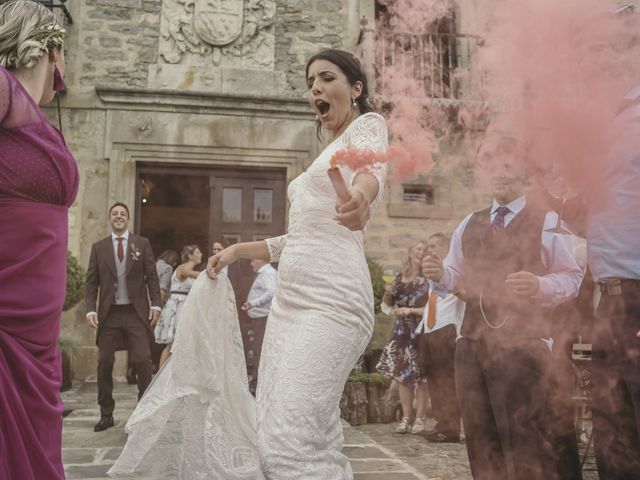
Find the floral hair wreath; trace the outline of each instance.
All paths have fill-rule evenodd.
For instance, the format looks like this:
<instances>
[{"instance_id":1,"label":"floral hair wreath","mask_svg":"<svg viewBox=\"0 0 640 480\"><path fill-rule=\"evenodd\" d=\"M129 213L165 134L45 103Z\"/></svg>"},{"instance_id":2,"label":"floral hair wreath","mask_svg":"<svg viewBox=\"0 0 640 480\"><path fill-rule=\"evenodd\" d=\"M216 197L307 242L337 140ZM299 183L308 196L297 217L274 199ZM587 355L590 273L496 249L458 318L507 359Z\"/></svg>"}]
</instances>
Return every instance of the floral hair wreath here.
<instances>
[{"instance_id":1,"label":"floral hair wreath","mask_svg":"<svg viewBox=\"0 0 640 480\"><path fill-rule=\"evenodd\" d=\"M61 48L64 44L64 34L66 30L56 23L52 23L42 27L31 37L30 41L33 46L32 48L39 50L41 55L37 55L36 57L46 54L51 48ZM0 64L8 68L16 68L20 65L20 60L16 52L6 54L4 55L0 55ZM29 56L33 59L33 54Z\"/></svg>"},{"instance_id":2,"label":"floral hair wreath","mask_svg":"<svg viewBox=\"0 0 640 480\"><path fill-rule=\"evenodd\" d=\"M39 31L34 40L42 44L43 49L46 50L52 47L62 47L64 44L64 35L66 32L66 30L56 23L55 23L42 27Z\"/></svg>"}]
</instances>

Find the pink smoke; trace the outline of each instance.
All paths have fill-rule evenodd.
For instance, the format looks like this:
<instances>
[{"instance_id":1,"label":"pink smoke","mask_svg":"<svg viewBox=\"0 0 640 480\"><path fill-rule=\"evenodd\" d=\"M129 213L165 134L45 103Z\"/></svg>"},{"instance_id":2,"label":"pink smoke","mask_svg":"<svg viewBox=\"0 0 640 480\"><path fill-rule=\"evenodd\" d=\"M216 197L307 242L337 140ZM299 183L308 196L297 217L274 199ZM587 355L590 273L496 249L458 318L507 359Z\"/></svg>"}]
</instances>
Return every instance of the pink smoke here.
<instances>
[{"instance_id":1,"label":"pink smoke","mask_svg":"<svg viewBox=\"0 0 640 480\"><path fill-rule=\"evenodd\" d=\"M393 33L387 40L378 39L377 49L384 54L377 60L383 64L389 59L385 56L393 57L395 63L390 68L380 68L378 79L378 89L385 102L387 123L390 134L390 146L388 158L390 162L392 179L402 180L417 175L427 175L433 167L433 154L438 151L438 143L434 134L434 119L427 107L428 100L425 95L425 83L435 72L429 70L429 66L415 58L415 51L407 48L406 40L401 33L420 34L432 28L435 21L451 13L451 2L447 0L386 0L380 3L386 6L390 15L388 26L381 27L388 33ZM397 68L401 65L407 68Z\"/></svg>"},{"instance_id":2,"label":"pink smoke","mask_svg":"<svg viewBox=\"0 0 640 480\"><path fill-rule=\"evenodd\" d=\"M379 0L380 4L385 6L392 17L390 21L391 27L399 31L409 31L414 33L423 32L431 23L451 14L453 6L451 0Z\"/></svg>"},{"instance_id":3,"label":"pink smoke","mask_svg":"<svg viewBox=\"0 0 640 480\"><path fill-rule=\"evenodd\" d=\"M537 0L533 2L520 2L505 0L483 0L484 8L492 14L484 33L486 46L480 50L478 61L486 75L487 99L494 111L491 129L507 132L529 146L529 162L544 169L552 162L563 162L571 176L570 182L578 186L598 181L612 143L610 128L625 93L640 80L638 26L638 14L615 15L609 2L598 0Z\"/></svg>"},{"instance_id":4,"label":"pink smoke","mask_svg":"<svg viewBox=\"0 0 640 480\"><path fill-rule=\"evenodd\" d=\"M393 162L395 176L399 178L406 178L414 175L416 166L423 165L424 170L430 168L431 162L431 152L423 150L430 147L424 145L420 138L409 138L404 140L403 144L399 144L391 145L386 152L379 152L368 150L360 150L353 148L349 148L337 151L332 157L330 161L331 167L341 166L345 166L355 171L364 171L370 166L376 163Z\"/></svg>"}]
</instances>

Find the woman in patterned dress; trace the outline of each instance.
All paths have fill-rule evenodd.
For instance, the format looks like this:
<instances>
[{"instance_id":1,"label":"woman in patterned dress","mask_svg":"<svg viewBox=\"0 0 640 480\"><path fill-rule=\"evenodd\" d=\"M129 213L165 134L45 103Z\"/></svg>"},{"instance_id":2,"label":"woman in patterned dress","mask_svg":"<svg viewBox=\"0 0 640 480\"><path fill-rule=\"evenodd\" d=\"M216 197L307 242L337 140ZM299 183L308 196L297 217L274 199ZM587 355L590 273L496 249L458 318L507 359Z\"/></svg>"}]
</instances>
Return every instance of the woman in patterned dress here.
<instances>
[{"instance_id":1,"label":"woman in patterned dress","mask_svg":"<svg viewBox=\"0 0 640 480\"><path fill-rule=\"evenodd\" d=\"M396 319L392 333L383 351L376 368L380 373L391 378L398 383L403 414L402 420L396 429L397 433L406 433L411 431L411 421L415 383L424 381L424 377L419 370L417 363L417 351L414 341L417 327L428 299L429 286L425 278L421 276L421 262L426 246L424 241L419 241L410 248L402 271L391 285L387 285L382 307L384 313L395 315Z\"/></svg>"},{"instance_id":2,"label":"woman in patterned dress","mask_svg":"<svg viewBox=\"0 0 640 480\"><path fill-rule=\"evenodd\" d=\"M177 267L171 278L171 285L167 301L163 307L159 320L155 327L154 332L156 343L166 345L161 355L159 364L160 368L170 356L171 346L175 337L176 331L180 316L181 309L194 282L200 272L194 268L202 262L202 253L197 245L189 245L184 247L181 256L182 264Z\"/></svg>"}]
</instances>

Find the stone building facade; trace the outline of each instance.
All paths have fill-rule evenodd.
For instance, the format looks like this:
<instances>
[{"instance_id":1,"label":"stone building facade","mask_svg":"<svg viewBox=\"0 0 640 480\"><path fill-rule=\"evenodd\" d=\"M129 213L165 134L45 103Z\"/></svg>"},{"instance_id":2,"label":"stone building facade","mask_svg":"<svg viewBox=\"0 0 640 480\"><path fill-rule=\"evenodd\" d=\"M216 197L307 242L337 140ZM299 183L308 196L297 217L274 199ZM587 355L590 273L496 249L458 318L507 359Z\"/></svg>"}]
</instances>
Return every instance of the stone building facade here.
<instances>
[{"instance_id":1,"label":"stone building facade","mask_svg":"<svg viewBox=\"0 0 640 480\"><path fill-rule=\"evenodd\" d=\"M47 110L54 125L60 121L64 135L80 166L81 188L70 215L70 249L86 266L91 245L109 232L106 219L108 205L120 200L130 205L133 231L151 237L156 255L165 248L180 248L185 243L199 243L207 255L211 241L224 236L229 243L280 234L286 230L286 184L304 170L323 147L317 138L315 120L305 100L304 66L308 57L325 48L336 47L361 55L372 75L375 70L376 1L366 0L76 0L65 3L74 23L66 25L67 93L61 97L59 113L54 105ZM383 205L366 236L366 252L390 270L398 268L409 244L436 231L451 232L463 216L488 200L468 186L461 172L436 171L431 175L404 182L389 182ZM76 365L76 376L85 377L95 372L94 334L85 322L82 304L64 315L63 329L80 335L84 346ZM456 26L471 34L475 23L473 0L466 0L456 6ZM248 220L243 227L231 228L236 215ZM265 202L261 211L256 204Z\"/></svg>"}]
</instances>

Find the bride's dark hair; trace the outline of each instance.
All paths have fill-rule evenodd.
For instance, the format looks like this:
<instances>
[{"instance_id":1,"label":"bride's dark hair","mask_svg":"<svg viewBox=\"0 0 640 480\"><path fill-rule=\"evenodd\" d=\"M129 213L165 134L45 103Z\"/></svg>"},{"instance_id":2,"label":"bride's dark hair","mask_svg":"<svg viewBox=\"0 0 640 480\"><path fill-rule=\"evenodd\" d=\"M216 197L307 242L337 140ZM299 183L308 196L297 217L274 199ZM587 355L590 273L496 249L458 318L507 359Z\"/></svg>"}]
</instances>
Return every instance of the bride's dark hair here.
<instances>
[{"instance_id":1,"label":"bride's dark hair","mask_svg":"<svg viewBox=\"0 0 640 480\"><path fill-rule=\"evenodd\" d=\"M305 68L305 79L309 78L308 77L310 65L317 60L325 60L337 66L345 75L352 86L356 84L359 80L362 85L362 90L360 95L356 100L359 110L362 114L375 111L369 97L368 84L367 78L360 60L354 55L346 51L335 49L327 49L316 54L309 59Z\"/></svg>"}]
</instances>

